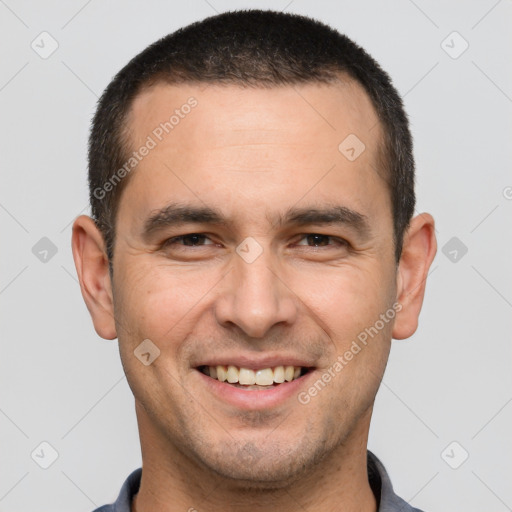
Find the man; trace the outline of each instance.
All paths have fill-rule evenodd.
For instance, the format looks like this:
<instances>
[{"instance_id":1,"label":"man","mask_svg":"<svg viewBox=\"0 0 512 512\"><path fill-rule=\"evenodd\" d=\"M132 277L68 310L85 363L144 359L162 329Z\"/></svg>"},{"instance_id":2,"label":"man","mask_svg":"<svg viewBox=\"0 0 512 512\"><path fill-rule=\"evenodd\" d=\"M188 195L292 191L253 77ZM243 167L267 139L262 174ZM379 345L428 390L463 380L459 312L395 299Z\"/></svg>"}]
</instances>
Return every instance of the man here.
<instances>
[{"instance_id":1,"label":"man","mask_svg":"<svg viewBox=\"0 0 512 512\"><path fill-rule=\"evenodd\" d=\"M415 203L412 143L401 101L389 78L369 55L342 34L306 17L267 11L239 11L215 16L177 31L147 48L118 73L101 98L93 124L88 153L92 217L78 216L73 227L73 251L82 292L98 334L105 339L118 338L122 363L134 395L144 466L129 477L116 503L98 510L123 512L316 510L327 511L413 511L412 507L395 495L382 463L366 447L373 404L389 355L391 338L405 339L415 332L425 290L425 280L436 250L433 218L426 213L412 218Z\"/></svg>"}]
</instances>

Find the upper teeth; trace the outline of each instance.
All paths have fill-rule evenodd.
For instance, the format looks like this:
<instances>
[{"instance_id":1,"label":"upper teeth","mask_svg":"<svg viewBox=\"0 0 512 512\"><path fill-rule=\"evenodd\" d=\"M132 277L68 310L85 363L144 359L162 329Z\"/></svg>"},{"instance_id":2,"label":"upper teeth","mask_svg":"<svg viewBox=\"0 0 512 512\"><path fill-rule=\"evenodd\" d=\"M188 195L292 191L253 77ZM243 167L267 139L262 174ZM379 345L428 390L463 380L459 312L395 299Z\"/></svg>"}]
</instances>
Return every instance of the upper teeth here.
<instances>
[{"instance_id":1,"label":"upper teeth","mask_svg":"<svg viewBox=\"0 0 512 512\"><path fill-rule=\"evenodd\" d=\"M287 366L278 366L274 368L266 368L258 370L254 370L241 367L241 368L231 365L226 366L220 365L218 366L212 366L204 367L205 373L209 374L209 376L222 382L226 381L233 384L238 383L244 385L271 385L274 383L283 383L285 380L289 382L299 377L301 373L301 367Z\"/></svg>"}]
</instances>

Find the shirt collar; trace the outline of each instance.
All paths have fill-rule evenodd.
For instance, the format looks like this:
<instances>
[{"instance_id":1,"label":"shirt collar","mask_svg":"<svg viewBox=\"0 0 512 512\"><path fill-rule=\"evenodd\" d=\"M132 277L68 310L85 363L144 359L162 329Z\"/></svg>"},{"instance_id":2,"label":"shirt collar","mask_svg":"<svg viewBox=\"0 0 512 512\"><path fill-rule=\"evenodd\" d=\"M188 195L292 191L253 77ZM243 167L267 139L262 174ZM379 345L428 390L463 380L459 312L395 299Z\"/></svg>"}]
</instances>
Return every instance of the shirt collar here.
<instances>
[{"instance_id":1,"label":"shirt collar","mask_svg":"<svg viewBox=\"0 0 512 512\"><path fill-rule=\"evenodd\" d=\"M373 453L368 450L367 453L368 479L373 492L376 498L378 507L378 512L422 512L421 510L414 508L401 498L395 494L390 478L383 464Z\"/></svg>"}]
</instances>

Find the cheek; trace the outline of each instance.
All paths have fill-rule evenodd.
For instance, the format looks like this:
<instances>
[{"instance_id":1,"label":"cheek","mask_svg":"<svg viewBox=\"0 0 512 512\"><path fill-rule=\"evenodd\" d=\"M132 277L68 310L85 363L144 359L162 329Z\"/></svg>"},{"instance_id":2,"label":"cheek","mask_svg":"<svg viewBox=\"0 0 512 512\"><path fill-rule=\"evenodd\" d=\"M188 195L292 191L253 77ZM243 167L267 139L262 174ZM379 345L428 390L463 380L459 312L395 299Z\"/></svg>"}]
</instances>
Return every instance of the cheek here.
<instances>
[{"instance_id":1,"label":"cheek","mask_svg":"<svg viewBox=\"0 0 512 512\"><path fill-rule=\"evenodd\" d=\"M182 337L184 332L188 331L208 302L208 295L217 280L216 273L189 268L173 268L165 264L159 265L152 261L145 263L139 260L132 265L118 265L124 271L117 276L115 298L116 316L126 332L130 345L139 343L143 339L149 338L162 347L166 347L170 340Z\"/></svg>"},{"instance_id":2,"label":"cheek","mask_svg":"<svg viewBox=\"0 0 512 512\"><path fill-rule=\"evenodd\" d=\"M297 295L303 304L333 339L342 342L346 342L371 325L392 305L392 282L381 267L377 265L352 265L346 264L336 268L330 267L321 269L312 267L298 272L290 282L290 287Z\"/></svg>"}]
</instances>

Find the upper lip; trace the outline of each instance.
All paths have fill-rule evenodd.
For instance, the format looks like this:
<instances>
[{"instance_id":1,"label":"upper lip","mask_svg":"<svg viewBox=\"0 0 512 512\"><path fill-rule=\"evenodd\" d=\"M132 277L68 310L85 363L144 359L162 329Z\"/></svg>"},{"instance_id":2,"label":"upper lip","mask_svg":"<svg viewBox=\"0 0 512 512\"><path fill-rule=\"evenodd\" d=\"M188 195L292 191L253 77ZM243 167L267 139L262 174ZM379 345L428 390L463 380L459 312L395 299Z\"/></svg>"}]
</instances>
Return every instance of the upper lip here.
<instances>
[{"instance_id":1,"label":"upper lip","mask_svg":"<svg viewBox=\"0 0 512 512\"><path fill-rule=\"evenodd\" d=\"M213 356L200 361L193 365L195 368L203 366L225 366L232 365L241 368L256 370L268 368L274 368L278 366L290 366L310 368L314 366L310 360L291 355L273 355L269 354L259 357L237 354L232 356Z\"/></svg>"}]
</instances>

